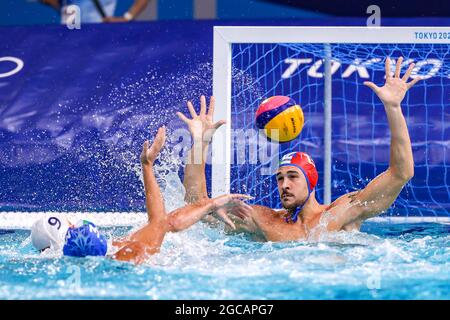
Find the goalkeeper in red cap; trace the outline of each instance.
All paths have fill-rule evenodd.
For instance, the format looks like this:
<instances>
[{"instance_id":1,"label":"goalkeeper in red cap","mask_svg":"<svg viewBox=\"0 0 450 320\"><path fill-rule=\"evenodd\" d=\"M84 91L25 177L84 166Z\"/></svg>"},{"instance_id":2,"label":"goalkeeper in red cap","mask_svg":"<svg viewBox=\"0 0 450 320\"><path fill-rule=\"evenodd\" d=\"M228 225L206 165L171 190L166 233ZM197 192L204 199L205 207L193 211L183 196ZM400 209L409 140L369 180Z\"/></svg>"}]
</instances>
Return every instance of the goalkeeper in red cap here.
<instances>
[{"instance_id":1,"label":"goalkeeper in red cap","mask_svg":"<svg viewBox=\"0 0 450 320\"><path fill-rule=\"evenodd\" d=\"M403 77L399 77L403 58L398 59L394 73L391 75L391 61L387 57L385 66L386 82L382 88L371 82L363 82L371 88L384 104L391 132L390 161L388 169L370 182L364 189L343 195L330 204L325 205L317 202L315 195L315 189L318 179L318 174L313 160L306 153L292 152L282 157L276 176L281 203L284 209L279 211L263 206L244 204L232 213L232 221L236 230L249 232L264 241L286 241L302 239L310 239L325 232L358 230L364 220L375 216L388 209L397 197L403 187L414 175L414 164L410 139L405 119L401 109L401 103L406 93L420 78L407 82L415 65L410 65ZM201 106L200 115L196 114L192 104L188 103L192 119L188 119L180 113L177 114L188 126L194 141L185 170L184 184L186 189L186 201L193 202L207 197L204 156L198 164L192 155L199 149L205 154L213 134L225 121L213 123L214 97L210 102L210 110L206 112L206 98L201 96Z\"/></svg>"}]
</instances>

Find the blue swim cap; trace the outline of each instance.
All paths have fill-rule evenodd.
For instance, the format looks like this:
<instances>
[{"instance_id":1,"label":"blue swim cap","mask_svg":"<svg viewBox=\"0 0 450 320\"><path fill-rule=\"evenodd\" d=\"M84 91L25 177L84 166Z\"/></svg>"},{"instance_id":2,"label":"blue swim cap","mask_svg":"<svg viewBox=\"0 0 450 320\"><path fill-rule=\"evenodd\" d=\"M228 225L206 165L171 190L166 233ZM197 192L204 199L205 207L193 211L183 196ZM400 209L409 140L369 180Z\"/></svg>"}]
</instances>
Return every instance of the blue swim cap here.
<instances>
[{"instance_id":1,"label":"blue swim cap","mask_svg":"<svg viewBox=\"0 0 450 320\"><path fill-rule=\"evenodd\" d=\"M69 228L66 234L63 250L64 255L77 257L94 256L105 256L107 251L107 241L104 236L100 234L96 226L92 223L85 220L81 220L73 227Z\"/></svg>"}]
</instances>

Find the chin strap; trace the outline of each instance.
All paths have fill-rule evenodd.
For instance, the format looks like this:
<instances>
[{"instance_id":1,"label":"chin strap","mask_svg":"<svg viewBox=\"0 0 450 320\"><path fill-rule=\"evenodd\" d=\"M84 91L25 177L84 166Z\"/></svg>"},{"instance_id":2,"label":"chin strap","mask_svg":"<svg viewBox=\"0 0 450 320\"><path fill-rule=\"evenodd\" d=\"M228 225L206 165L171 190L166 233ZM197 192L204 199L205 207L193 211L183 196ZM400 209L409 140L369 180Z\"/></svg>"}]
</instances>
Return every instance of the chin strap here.
<instances>
[{"instance_id":1,"label":"chin strap","mask_svg":"<svg viewBox=\"0 0 450 320\"><path fill-rule=\"evenodd\" d=\"M295 209L292 214L288 217L284 218L287 223L293 223L297 222L298 218L299 215L305 204L306 204L310 197L311 193L312 192L308 190L308 195L306 199L303 204L295 208Z\"/></svg>"},{"instance_id":2,"label":"chin strap","mask_svg":"<svg viewBox=\"0 0 450 320\"><path fill-rule=\"evenodd\" d=\"M296 207L294 211L290 216L285 218L285 222L288 223L294 223L298 220L298 216L300 212L303 205L299 207Z\"/></svg>"}]
</instances>

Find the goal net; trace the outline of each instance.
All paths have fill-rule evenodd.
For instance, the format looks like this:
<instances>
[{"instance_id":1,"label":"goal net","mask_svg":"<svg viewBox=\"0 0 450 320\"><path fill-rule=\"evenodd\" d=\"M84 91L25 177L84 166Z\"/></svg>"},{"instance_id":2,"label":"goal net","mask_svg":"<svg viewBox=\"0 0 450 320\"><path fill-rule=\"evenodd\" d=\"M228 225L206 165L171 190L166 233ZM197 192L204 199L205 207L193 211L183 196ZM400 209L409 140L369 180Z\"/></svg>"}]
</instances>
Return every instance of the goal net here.
<instances>
[{"instance_id":1,"label":"goal net","mask_svg":"<svg viewBox=\"0 0 450 320\"><path fill-rule=\"evenodd\" d=\"M391 216L450 216L450 34L446 27L423 40L423 34L431 32L426 28L319 28L297 27L217 27L215 31L214 74L214 93L220 101L226 101L227 110L218 113L217 118L227 118L231 124L214 142L213 151L214 164L212 178L213 192L230 192L247 193L255 197L254 203L279 209L280 203L273 170L281 155L293 151L309 152L317 166L320 179L315 193L320 202L333 200L345 193L364 188L370 180L388 168L389 163L390 131L383 105L371 89L363 85L363 81L371 81L381 86L384 82L386 56L394 61L403 56L402 75L411 62L416 64L409 81L419 76L425 78L407 92L402 104L412 143L415 165L415 176L405 187L387 214ZM305 116L305 124L300 136L291 142L273 145L256 129L254 113L263 100L274 95L287 95L301 105ZM331 81L331 95L327 104L325 81ZM328 107L332 118L327 122L323 119ZM326 169L330 172L329 181L324 180ZM331 135L325 136L326 126L331 130ZM327 190L332 199L326 199ZM328 61L330 69L324 68ZM327 57L327 47L331 54ZM331 147L327 148L327 138Z\"/></svg>"}]
</instances>

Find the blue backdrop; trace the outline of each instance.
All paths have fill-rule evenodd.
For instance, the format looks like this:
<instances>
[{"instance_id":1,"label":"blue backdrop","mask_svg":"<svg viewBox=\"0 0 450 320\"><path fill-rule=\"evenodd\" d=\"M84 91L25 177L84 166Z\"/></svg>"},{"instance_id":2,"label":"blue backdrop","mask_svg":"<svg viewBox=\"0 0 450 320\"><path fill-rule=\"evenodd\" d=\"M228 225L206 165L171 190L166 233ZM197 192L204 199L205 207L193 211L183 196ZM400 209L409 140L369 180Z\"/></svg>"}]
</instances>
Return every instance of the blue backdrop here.
<instances>
[{"instance_id":1,"label":"blue backdrop","mask_svg":"<svg viewBox=\"0 0 450 320\"><path fill-rule=\"evenodd\" d=\"M0 207L27 210L59 209L64 210L132 210L143 209L141 186L135 167L138 163L138 153L145 138L151 138L158 126L165 124L172 130L181 124L175 120L175 109L186 111L186 99L197 101L200 94L211 95L211 39L208 32L210 25L206 24L187 27L182 23L170 23L170 33L167 28L168 24L153 24L105 25L83 25L81 30L69 30L61 25L36 28L15 27L1 30L0 56L12 56L24 61L24 68L14 75L0 79ZM12 62L4 61L0 65L0 73L8 72L17 66Z\"/></svg>"}]
</instances>

